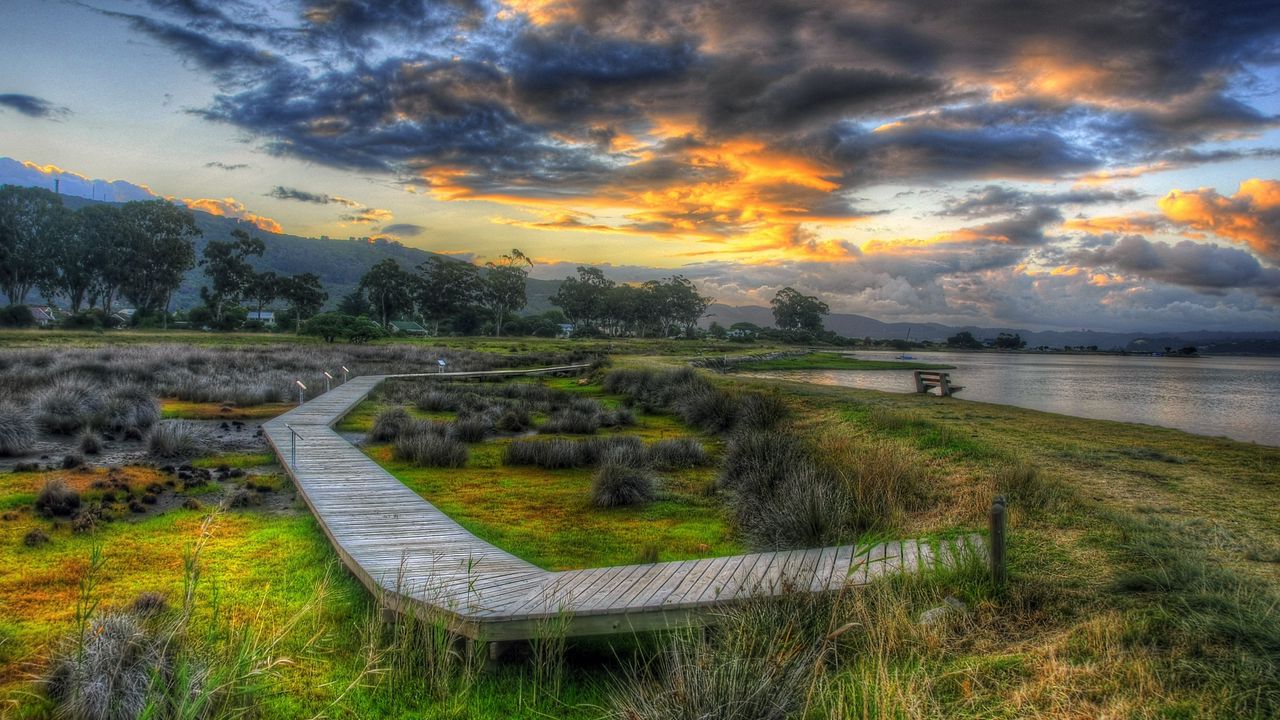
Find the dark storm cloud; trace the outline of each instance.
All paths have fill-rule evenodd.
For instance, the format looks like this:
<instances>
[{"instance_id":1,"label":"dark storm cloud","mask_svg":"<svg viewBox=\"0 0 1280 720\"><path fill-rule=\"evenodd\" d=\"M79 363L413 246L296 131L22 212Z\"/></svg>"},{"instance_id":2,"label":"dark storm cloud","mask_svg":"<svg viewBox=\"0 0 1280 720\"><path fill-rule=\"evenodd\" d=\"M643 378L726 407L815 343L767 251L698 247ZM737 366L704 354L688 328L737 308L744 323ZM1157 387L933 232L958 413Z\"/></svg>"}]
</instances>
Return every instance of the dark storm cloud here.
<instances>
[{"instance_id":1,"label":"dark storm cloud","mask_svg":"<svg viewBox=\"0 0 1280 720\"><path fill-rule=\"evenodd\" d=\"M58 119L70 114L70 110L64 107L58 106L42 98L25 94L9 93L0 95L0 107L5 107L30 117L42 119Z\"/></svg>"},{"instance_id":2,"label":"dark storm cloud","mask_svg":"<svg viewBox=\"0 0 1280 720\"><path fill-rule=\"evenodd\" d=\"M938 215L974 218L1018 212L1032 206L1091 205L1130 202L1147 197L1135 190L1075 189L1058 193L1035 193L1000 185L989 185L973 189L960 198L949 198Z\"/></svg>"},{"instance_id":3,"label":"dark storm cloud","mask_svg":"<svg viewBox=\"0 0 1280 720\"><path fill-rule=\"evenodd\" d=\"M1109 247L1077 253L1072 259L1078 263L1095 267L1112 268L1123 273L1131 273L1162 282L1192 288L1202 292L1221 294L1233 288L1249 288L1265 297L1280 298L1280 269L1262 266L1254 255L1244 250L1188 241L1171 244L1150 240L1138 235L1129 235L1121 238Z\"/></svg>"},{"instance_id":4,"label":"dark storm cloud","mask_svg":"<svg viewBox=\"0 0 1280 720\"><path fill-rule=\"evenodd\" d=\"M321 205L330 204L339 204L351 207L358 207L359 203L342 197L321 193L314 193L297 189L280 186L275 186L267 195L276 199L291 200Z\"/></svg>"},{"instance_id":5,"label":"dark storm cloud","mask_svg":"<svg viewBox=\"0 0 1280 720\"><path fill-rule=\"evenodd\" d=\"M214 73L227 89L203 115L257 133L270 151L330 165L410 175L442 167L473 193L573 197L623 182L634 157L618 158L613 139L663 117L690 116L701 119L690 140L713 143L735 136L763 138L775 147L834 164L846 188L887 181L1059 177L1123 165L1151 163L1227 134L1257 132L1276 123L1228 92L1244 64L1273 63L1280 10L1268 4L1087 0L1075 3L1001 0L940 4L926 0L854 4L825 0L751 0L739 3L570 1L556 5L549 21L528 22L487 3L353 0L290 0L267 7L244 1L223 6L195 0L155 0L162 17L116 14ZM900 121L873 134L871 118ZM295 24L269 23L272 13Z\"/></svg>"},{"instance_id":6,"label":"dark storm cloud","mask_svg":"<svg viewBox=\"0 0 1280 720\"><path fill-rule=\"evenodd\" d=\"M409 223L397 223L383 226L379 232L400 237L416 237L422 234L426 228L420 225Z\"/></svg>"}]
</instances>

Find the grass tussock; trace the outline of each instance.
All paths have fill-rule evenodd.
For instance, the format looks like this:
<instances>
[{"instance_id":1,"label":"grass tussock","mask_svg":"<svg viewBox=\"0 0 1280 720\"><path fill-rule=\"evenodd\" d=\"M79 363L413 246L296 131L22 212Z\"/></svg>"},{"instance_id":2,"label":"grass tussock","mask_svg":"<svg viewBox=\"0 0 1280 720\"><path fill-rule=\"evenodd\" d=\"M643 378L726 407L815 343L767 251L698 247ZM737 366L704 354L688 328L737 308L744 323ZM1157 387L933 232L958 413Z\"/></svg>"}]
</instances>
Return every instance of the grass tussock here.
<instances>
[{"instance_id":1,"label":"grass tussock","mask_svg":"<svg viewBox=\"0 0 1280 720\"><path fill-rule=\"evenodd\" d=\"M656 469L669 471L686 469L701 466L708 463L709 457L705 447L698 440L691 438L674 438L656 441L648 447L648 462Z\"/></svg>"},{"instance_id":2,"label":"grass tussock","mask_svg":"<svg viewBox=\"0 0 1280 720\"><path fill-rule=\"evenodd\" d=\"M188 421L178 420L166 420L155 425L147 437L147 449L149 454L155 457L170 459L191 457L200 453L202 449L195 426Z\"/></svg>"},{"instance_id":3,"label":"grass tussock","mask_svg":"<svg viewBox=\"0 0 1280 720\"><path fill-rule=\"evenodd\" d=\"M10 402L0 402L0 456L15 456L26 455L33 451L36 438L36 424L34 415L26 408Z\"/></svg>"},{"instance_id":4,"label":"grass tussock","mask_svg":"<svg viewBox=\"0 0 1280 720\"><path fill-rule=\"evenodd\" d=\"M464 467L469 459L469 451L464 443L452 437L444 436L429 429L400 435L395 441L393 452L397 459L407 461L419 466L428 467L459 468Z\"/></svg>"},{"instance_id":5,"label":"grass tussock","mask_svg":"<svg viewBox=\"0 0 1280 720\"><path fill-rule=\"evenodd\" d=\"M727 446L717 485L733 492L731 503L741 529L754 548L765 549L789 549L846 543L869 531L891 529L907 510L921 507L926 496L926 484L918 457L893 441L857 441L841 436L826 436L815 447L788 431L746 431L735 434Z\"/></svg>"},{"instance_id":6,"label":"grass tussock","mask_svg":"<svg viewBox=\"0 0 1280 720\"><path fill-rule=\"evenodd\" d=\"M382 410L375 418L372 428L368 436L370 442L386 442L393 441L409 427L413 420L407 411L402 407L397 406Z\"/></svg>"},{"instance_id":7,"label":"grass tussock","mask_svg":"<svg viewBox=\"0 0 1280 720\"><path fill-rule=\"evenodd\" d=\"M634 436L621 435L574 440L557 438L514 440L507 445L504 456L504 463L513 466L530 466L553 470L560 469L590 467L598 465L606 455L622 453L631 458L642 458L640 464L648 464L644 442Z\"/></svg>"},{"instance_id":8,"label":"grass tussock","mask_svg":"<svg viewBox=\"0 0 1280 720\"><path fill-rule=\"evenodd\" d=\"M621 447L617 447L606 452L601 459L599 468L593 477L592 486L592 501L596 506L605 508L633 506L651 502L657 497L658 483L656 475L647 466L647 457L643 451Z\"/></svg>"},{"instance_id":9,"label":"grass tussock","mask_svg":"<svg viewBox=\"0 0 1280 720\"><path fill-rule=\"evenodd\" d=\"M81 496L77 491L69 487L63 478L51 478L45 482L36 496L35 507L40 514L46 517L72 517L78 512L81 506Z\"/></svg>"},{"instance_id":10,"label":"grass tussock","mask_svg":"<svg viewBox=\"0 0 1280 720\"><path fill-rule=\"evenodd\" d=\"M85 377L79 376L65 376L46 387L36 396L34 404L37 423L47 432L58 434L71 434L91 425L106 407L106 398L100 385Z\"/></svg>"}]
</instances>

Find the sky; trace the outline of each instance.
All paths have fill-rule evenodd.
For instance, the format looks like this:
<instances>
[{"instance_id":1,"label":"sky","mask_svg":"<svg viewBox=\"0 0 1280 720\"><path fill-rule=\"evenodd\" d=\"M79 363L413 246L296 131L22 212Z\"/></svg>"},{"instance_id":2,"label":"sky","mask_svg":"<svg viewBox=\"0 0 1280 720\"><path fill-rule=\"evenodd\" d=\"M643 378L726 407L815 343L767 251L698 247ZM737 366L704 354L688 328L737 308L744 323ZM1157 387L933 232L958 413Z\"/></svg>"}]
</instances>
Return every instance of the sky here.
<instances>
[{"instance_id":1,"label":"sky","mask_svg":"<svg viewBox=\"0 0 1280 720\"><path fill-rule=\"evenodd\" d=\"M1268 1L1059 0L449 0L3 0L0 14L0 182L42 185L113 201L166 196L196 209L248 219L265 230L311 236L395 238L407 245L484 261L517 247L535 259L537 277L560 278L589 263L623 282L684 274L720 303L765 305L785 285L822 297L833 309L893 321L1119 331L1280 329L1280 3Z\"/></svg>"}]
</instances>

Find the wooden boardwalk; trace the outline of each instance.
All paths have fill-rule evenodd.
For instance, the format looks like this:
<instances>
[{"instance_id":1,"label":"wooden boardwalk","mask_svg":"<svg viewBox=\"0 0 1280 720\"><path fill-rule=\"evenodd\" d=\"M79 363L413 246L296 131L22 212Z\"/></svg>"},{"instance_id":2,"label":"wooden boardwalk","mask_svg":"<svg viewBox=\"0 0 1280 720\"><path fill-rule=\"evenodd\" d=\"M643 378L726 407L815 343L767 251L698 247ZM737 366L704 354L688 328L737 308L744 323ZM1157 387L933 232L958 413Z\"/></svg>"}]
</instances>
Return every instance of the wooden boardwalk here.
<instances>
[{"instance_id":1,"label":"wooden boardwalk","mask_svg":"<svg viewBox=\"0 0 1280 720\"><path fill-rule=\"evenodd\" d=\"M416 609L446 619L459 634L491 642L536 637L549 621L565 622L568 635L604 634L678 627L704 621L708 612L736 601L788 591L830 591L864 583L887 573L912 570L951 559L961 552L986 553L981 539L974 535L938 545L910 540L863 547L846 546L556 572L545 571L472 535L333 431L332 426L384 380L395 376L446 379L576 372L586 366L576 365L536 369L357 377L263 425L266 436L346 567L393 610ZM291 465L291 428L297 433L296 466Z\"/></svg>"}]
</instances>

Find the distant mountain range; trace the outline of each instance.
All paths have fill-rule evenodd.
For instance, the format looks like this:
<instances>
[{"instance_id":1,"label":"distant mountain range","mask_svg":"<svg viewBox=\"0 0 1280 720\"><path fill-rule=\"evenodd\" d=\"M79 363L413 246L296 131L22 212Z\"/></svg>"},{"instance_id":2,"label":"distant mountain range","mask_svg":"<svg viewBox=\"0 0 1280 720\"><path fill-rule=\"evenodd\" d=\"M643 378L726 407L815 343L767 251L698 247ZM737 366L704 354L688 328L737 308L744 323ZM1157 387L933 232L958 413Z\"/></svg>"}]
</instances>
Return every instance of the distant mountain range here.
<instances>
[{"instance_id":1,"label":"distant mountain range","mask_svg":"<svg viewBox=\"0 0 1280 720\"><path fill-rule=\"evenodd\" d=\"M1042 331L1003 327L951 326L935 323L888 323L857 314L832 313L825 320L826 328L846 337L881 339L903 339L941 341L961 331L968 331L977 339L993 338L1002 332L1019 334L1030 347L1096 346L1102 350L1122 349L1140 352L1161 351L1166 347L1179 348L1190 344L1207 351L1270 354L1280 354L1280 332L1242 332L1202 331L1171 333L1155 332ZM712 304L702 322L704 328L714 321L727 328L734 323L747 322L770 328L774 322L771 308L756 306L735 306Z\"/></svg>"}]
</instances>

